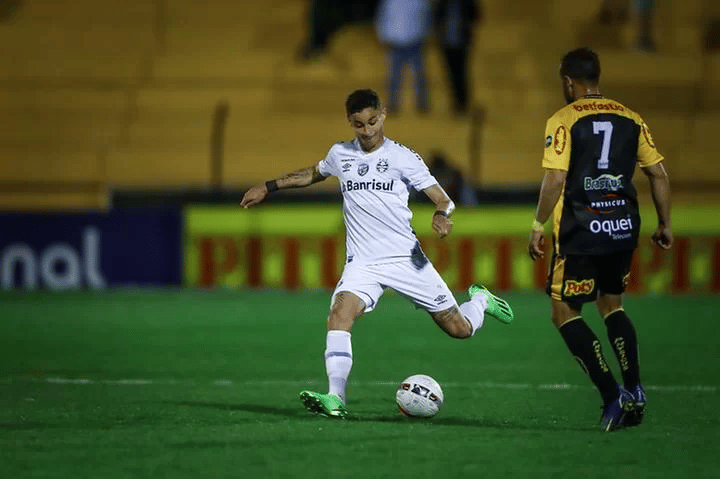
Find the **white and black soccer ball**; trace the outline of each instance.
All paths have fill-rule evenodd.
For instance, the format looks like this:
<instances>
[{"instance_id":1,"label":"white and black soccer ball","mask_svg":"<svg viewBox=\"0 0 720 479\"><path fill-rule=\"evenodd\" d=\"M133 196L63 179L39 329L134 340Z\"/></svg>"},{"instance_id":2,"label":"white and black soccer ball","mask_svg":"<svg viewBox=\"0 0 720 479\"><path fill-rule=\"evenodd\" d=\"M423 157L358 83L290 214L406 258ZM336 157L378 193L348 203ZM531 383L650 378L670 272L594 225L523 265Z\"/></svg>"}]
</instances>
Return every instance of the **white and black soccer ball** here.
<instances>
[{"instance_id":1,"label":"white and black soccer ball","mask_svg":"<svg viewBox=\"0 0 720 479\"><path fill-rule=\"evenodd\" d=\"M404 414L411 417L427 418L435 416L439 411L444 401L444 396L440 384L434 379L428 375L418 374L406 378L399 386L396 392L396 403L399 410Z\"/></svg>"}]
</instances>

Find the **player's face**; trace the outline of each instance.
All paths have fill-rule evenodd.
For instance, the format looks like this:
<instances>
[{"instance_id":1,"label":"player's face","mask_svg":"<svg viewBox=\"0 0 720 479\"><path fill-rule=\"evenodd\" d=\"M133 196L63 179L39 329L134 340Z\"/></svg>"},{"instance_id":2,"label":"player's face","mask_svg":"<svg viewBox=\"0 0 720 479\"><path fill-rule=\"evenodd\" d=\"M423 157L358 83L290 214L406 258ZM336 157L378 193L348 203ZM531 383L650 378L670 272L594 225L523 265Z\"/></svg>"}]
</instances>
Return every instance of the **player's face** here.
<instances>
[{"instance_id":1,"label":"player's face","mask_svg":"<svg viewBox=\"0 0 720 479\"><path fill-rule=\"evenodd\" d=\"M348 120L351 126L354 130L357 138L364 151L371 151L381 145L384 139L383 125L386 115L384 108L378 109L368 107L359 112L354 113L348 116Z\"/></svg>"}]
</instances>

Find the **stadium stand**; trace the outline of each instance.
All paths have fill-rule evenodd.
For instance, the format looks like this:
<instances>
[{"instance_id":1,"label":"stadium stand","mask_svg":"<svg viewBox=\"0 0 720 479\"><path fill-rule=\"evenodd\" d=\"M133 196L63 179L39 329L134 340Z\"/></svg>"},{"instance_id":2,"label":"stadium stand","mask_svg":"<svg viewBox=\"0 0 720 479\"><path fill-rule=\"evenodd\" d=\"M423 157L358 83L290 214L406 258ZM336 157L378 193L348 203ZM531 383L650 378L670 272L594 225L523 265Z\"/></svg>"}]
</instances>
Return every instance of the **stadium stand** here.
<instances>
[{"instance_id":1,"label":"stadium stand","mask_svg":"<svg viewBox=\"0 0 720 479\"><path fill-rule=\"evenodd\" d=\"M173 0L150 2L137 0L79 1L66 4L48 0L26 1L13 17L0 24L0 42L11 47L0 52L0 156L0 208L102 209L107 206L107 191L113 188L173 188L209 186L212 178L211 156L213 119L218 104L228 104L230 113L224 126L223 184L238 188L318 160L333 142L352 136L343 119L342 101L351 89L368 86L385 93L385 55L370 25L347 26L334 36L328 54L306 65L295 62L294 53L305 35L307 2L298 0L265 0L261 7L244 2ZM538 183L544 121L562 103L555 65L561 54L587 36L595 11L585 3L563 0L549 2L484 0L485 18L474 42L472 66L473 95L483 114L459 120L447 113L450 99L441 57L432 41L427 53L432 112L424 117L413 113L410 87L403 99L404 112L388 121L387 134L425 155L442 148L475 184L490 187L523 187ZM703 52L701 40L707 18L720 18L720 7L708 0L658 3L657 19L658 53L645 55L632 52L630 23L620 31L619 47L597 47L604 65L603 91L644 115L666 157L668 166L679 185L702 184L710 197L720 184L720 166L712 158L720 108L720 54Z\"/></svg>"}]
</instances>

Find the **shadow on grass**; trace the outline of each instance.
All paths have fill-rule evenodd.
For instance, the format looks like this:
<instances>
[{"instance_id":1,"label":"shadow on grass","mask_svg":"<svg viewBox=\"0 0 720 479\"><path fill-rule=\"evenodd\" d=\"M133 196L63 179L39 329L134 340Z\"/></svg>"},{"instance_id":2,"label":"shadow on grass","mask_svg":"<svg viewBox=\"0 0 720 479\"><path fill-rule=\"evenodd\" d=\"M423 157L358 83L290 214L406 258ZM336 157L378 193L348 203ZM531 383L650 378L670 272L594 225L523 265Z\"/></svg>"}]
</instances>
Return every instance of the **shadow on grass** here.
<instances>
[{"instance_id":1,"label":"shadow on grass","mask_svg":"<svg viewBox=\"0 0 720 479\"><path fill-rule=\"evenodd\" d=\"M213 402L195 401L169 401L165 404L173 404L183 406L194 407L230 411L241 411L259 414L269 414L290 417L299 417L303 418L308 417L307 412L300 408L289 408L275 407L253 404L226 404Z\"/></svg>"},{"instance_id":2,"label":"shadow on grass","mask_svg":"<svg viewBox=\"0 0 720 479\"><path fill-rule=\"evenodd\" d=\"M514 430L563 431L590 431L598 429L593 427L571 425L564 423L545 421L537 421L530 419L526 422L509 421L496 418L472 418L450 417L436 417L431 419L409 418L400 414L377 414L360 412L353 414L345 420L348 422L418 424L416 425L466 427ZM214 402L194 401L179 401L168 403L182 406L197 407L230 411L240 411L257 414L266 414L291 418L328 421L330 419L317 415L311 415L300 407L278 407L254 404L227 404Z\"/></svg>"}]
</instances>

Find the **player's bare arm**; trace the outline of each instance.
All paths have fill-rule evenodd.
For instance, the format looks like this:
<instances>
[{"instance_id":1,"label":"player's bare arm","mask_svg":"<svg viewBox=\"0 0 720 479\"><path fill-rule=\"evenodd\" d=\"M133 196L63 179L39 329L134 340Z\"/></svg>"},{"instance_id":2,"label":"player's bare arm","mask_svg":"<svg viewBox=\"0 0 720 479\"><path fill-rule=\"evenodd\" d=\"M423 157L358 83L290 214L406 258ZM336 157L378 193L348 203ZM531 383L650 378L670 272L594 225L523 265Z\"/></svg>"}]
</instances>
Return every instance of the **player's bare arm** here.
<instances>
[{"instance_id":1,"label":"player's bare arm","mask_svg":"<svg viewBox=\"0 0 720 479\"><path fill-rule=\"evenodd\" d=\"M268 181L262 184L256 185L250 188L242 198L241 205L244 209L258 204L264 200L269 193L278 189L298 188L305 187L326 179L319 171L317 164L311 166L305 167L283 175L277 179Z\"/></svg>"},{"instance_id":2,"label":"player's bare arm","mask_svg":"<svg viewBox=\"0 0 720 479\"><path fill-rule=\"evenodd\" d=\"M652 236L652 240L659 246L664 249L668 249L672 246L673 238L670 219L671 199L669 180L667 173L663 165L663 161L642 169L648 178L650 186L651 194L658 217L658 224L655 231Z\"/></svg>"},{"instance_id":3,"label":"player's bare arm","mask_svg":"<svg viewBox=\"0 0 720 479\"><path fill-rule=\"evenodd\" d=\"M535 260L544 256L544 230L542 226L549 218L562 192L567 175L567 171L556 169L546 169L542 183L539 198L532 229L530 233L529 244L528 249L530 257Z\"/></svg>"},{"instance_id":4,"label":"player's bare arm","mask_svg":"<svg viewBox=\"0 0 720 479\"><path fill-rule=\"evenodd\" d=\"M453 223L450 218L454 211L455 207L454 203L439 184L435 184L423 190L428 197L436 206L436 210L433 215L432 224L433 229L439 234L441 238L449 235L452 229Z\"/></svg>"}]
</instances>

